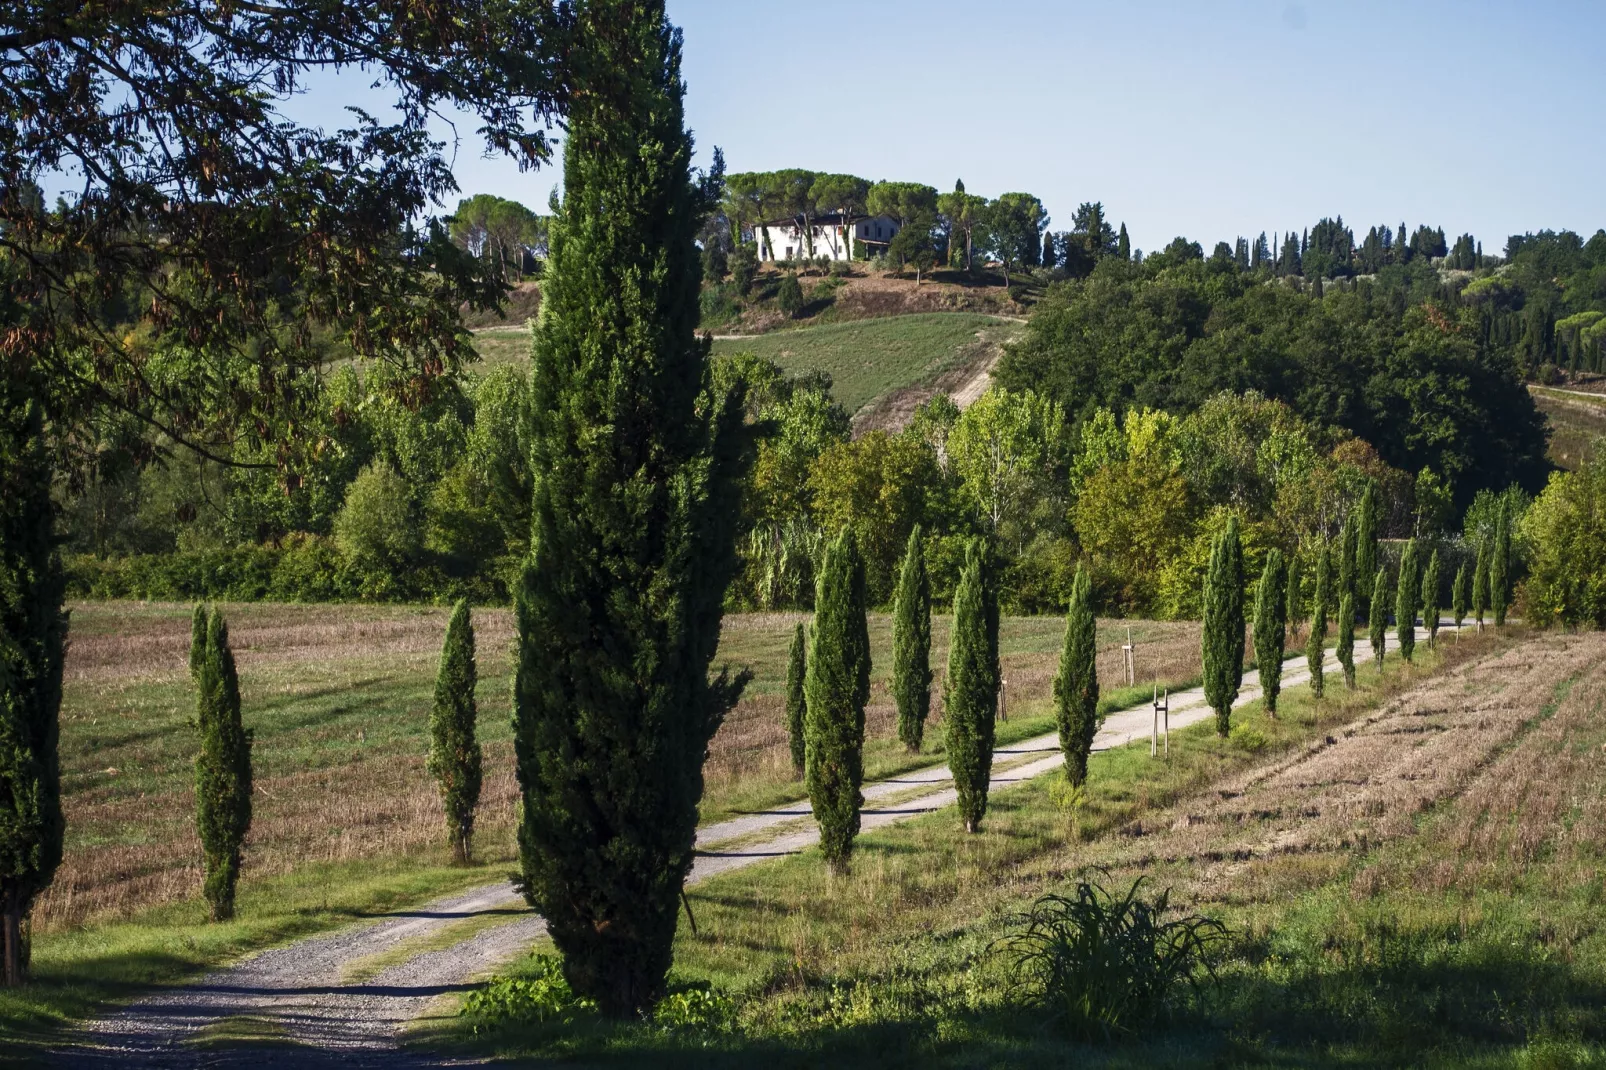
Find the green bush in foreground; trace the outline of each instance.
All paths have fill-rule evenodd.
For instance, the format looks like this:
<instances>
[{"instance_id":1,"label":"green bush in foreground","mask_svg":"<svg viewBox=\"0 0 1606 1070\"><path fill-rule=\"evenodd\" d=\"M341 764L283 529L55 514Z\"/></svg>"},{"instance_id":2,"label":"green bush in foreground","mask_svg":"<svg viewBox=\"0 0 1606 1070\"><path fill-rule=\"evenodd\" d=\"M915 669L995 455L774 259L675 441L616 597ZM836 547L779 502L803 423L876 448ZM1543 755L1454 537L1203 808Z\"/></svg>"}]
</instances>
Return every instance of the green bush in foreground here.
<instances>
[{"instance_id":1,"label":"green bush in foreground","mask_svg":"<svg viewBox=\"0 0 1606 1070\"><path fill-rule=\"evenodd\" d=\"M1096 664L1096 621L1091 607L1090 578L1084 568L1079 567L1074 578L1059 669L1053 683L1056 717L1067 779L1072 786L1080 787L1086 782L1089 755L1100 721L1098 714L1099 687Z\"/></svg>"},{"instance_id":2,"label":"green bush in foreground","mask_svg":"<svg viewBox=\"0 0 1606 1070\"><path fill-rule=\"evenodd\" d=\"M931 630L930 611L930 586L925 564L921 525L916 524L911 531L895 595L894 614L892 691L898 711L898 736L910 753L917 753L922 745L924 727L929 714L932 673L930 663Z\"/></svg>"},{"instance_id":3,"label":"green bush in foreground","mask_svg":"<svg viewBox=\"0 0 1606 1070\"><path fill-rule=\"evenodd\" d=\"M846 872L860 823L863 769L864 713L870 690L870 654L866 615L865 573L852 529L846 527L826 552L818 584L812 646L807 661L806 704L806 786L820 833L821 848L834 873Z\"/></svg>"},{"instance_id":4,"label":"green bush in foreground","mask_svg":"<svg viewBox=\"0 0 1606 1070\"><path fill-rule=\"evenodd\" d=\"M476 736L477 709L475 699L476 680L475 637L468 603L460 600L450 617L440 660L429 727L431 740L427 766L438 787L446 817L449 844L455 862L466 865L471 859L473 827L482 787L482 752Z\"/></svg>"},{"instance_id":5,"label":"green bush in foreground","mask_svg":"<svg viewBox=\"0 0 1606 1070\"><path fill-rule=\"evenodd\" d=\"M198 659L197 686L197 719L201 745L196 760L196 820L203 851L205 876L203 890L215 922L233 918L235 893L241 865L243 844L252 822L252 783L251 734L242 724L238 679L222 612L214 610L209 614L204 649Z\"/></svg>"},{"instance_id":6,"label":"green bush in foreground","mask_svg":"<svg viewBox=\"0 0 1606 1070\"><path fill-rule=\"evenodd\" d=\"M978 832L987 807L997 707L998 683L996 644L996 606L988 604L995 595L989 576L984 543L976 538L968 548L966 564L955 595L944 708L945 746L957 794L959 812L967 832Z\"/></svg>"},{"instance_id":7,"label":"green bush in foreground","mask_svg":"<svg viewBox=\"0 0 1606 1070\"><path fill-rule=\"evenodd\" d=\"M800 777L804 774L806 761L806 709L807 627L802 620L796 624L789 651L786 687L786 718L790 756L795 774Z\"/></svg>"},{"instance_id":8,"label":"green bush in foreground","mask_svg":"<svg viewBox=\"0 0 1606 1070\"><path fill-rule=\"evenodd\" d=\"M1285 564L1282 552L1274 548L1269 551L1257 591L1254 625L1254 644L1258 672L1266 712L1269 717L1276 717L1276 704L1280 690L1283 653L1286 636Z\"/></svg>"},{"instance_id":9,"label":"green bush in foreground","mask_svg":"<svg viewBox=\"0 0 1606 1070\"><path fill-rule=\"evenodd\" d=\"M1009 958L1017 997L1046 1011L1051 1025L1079 1040L1105 1040L1131 1033L1154 1020L1179 984L1199 985L1215 980L1215 964L1231 936L1223 923L1195 913L1170 919L1169 889L1150 899L1143 897L1141 876L1125 892L1113 892L1092 881L1079 881L1072 895L1045 894L1027 911L1009 919L1013 931L993 946Z\"/></svg>"},{"instance_id":10,"label":"green bush in foreground","mask_svg":"<svg viewBox=\"0 0 1606 1070\"><path fill-rule=\"evenodd\" d=\"M1203 592L1204 614L1202 633L1202 660L1206 700L1215 712L1218 735L1225 739L1229 734L1231 710L1241 684L1245 634L1242 554L1237 521L1234 516L1212 546Z\"/></svg>"}]
</instances>

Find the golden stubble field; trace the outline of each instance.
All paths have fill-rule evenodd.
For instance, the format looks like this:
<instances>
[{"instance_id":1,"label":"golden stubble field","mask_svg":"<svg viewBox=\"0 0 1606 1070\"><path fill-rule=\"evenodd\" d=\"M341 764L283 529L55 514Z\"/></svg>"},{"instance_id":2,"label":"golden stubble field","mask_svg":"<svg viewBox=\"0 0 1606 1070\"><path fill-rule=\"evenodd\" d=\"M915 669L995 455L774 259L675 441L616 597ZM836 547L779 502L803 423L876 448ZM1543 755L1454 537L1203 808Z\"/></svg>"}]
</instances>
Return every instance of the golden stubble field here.
<instances>
[{"instance_id":1,"label":"golden stubble field","mask_svg":"<svg viewBox=\"0 0 1606 1070\"><path fill-rule=\"evenodd\" d=\"M257 604L225 606L240 672L245 720L255 733L256 796L244 879L282 874L310 864L382 857L444 855L439 807L424 768L427 720L446 608ZM193 696L187 669L191 606L170 604L84 603L73 605L62 720L63 789L68 828L64 862L34 916L45 931L194 896L200 884L199 851L192 816ZM799 613L728 616L719 661L752 667L754 680L713 741L706 770L705 815L721 815L802 795L789 766L784 724L784 678L788 645ZM486 776L476 842L481 859L512 861L516 793L509 726L512 624L507 610L476 612L480 681L478 694ZM1018 731L1046 716L1063 629L1060 618L1005 618L1000 629L1009 713ZM1180 683L1198 676L1198 625L1192 622L1101 622L1099 670L1108 690L1120 682L1128 626L1137 649L1139 680ZM870 620L875 678L867 718L867 773L908 767L911 760L895 741L895 711L889 696L890 617L876 613ZM934 707L927 752L941 739L941 688L949 619L934 618Z\"/></svg>"}]
</instances>

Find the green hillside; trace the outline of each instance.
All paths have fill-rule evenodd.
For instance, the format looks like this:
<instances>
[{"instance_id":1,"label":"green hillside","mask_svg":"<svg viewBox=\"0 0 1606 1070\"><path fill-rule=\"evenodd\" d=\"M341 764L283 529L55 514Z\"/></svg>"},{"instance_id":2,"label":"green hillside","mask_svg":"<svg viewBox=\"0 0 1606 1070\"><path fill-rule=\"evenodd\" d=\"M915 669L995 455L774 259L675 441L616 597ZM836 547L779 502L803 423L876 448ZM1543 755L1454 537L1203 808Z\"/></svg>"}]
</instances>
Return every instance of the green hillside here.
<instances>
[{"instance_id":1,"label":"green hillside","mask_svg":"<svg viewBox=\"0 0 1606 1070\"><path fill-rule=\"evenodd\" d=\"M822 325L747 337L715 340L715 354L749 352L773 361L792 373L822 370L832 375L834 396L851 413L889 391L926 383L976 357L983 348L1009 337L1019 327L1015 322L998 317L967 313L926 313Z\"/></svg>"}]
</instances>

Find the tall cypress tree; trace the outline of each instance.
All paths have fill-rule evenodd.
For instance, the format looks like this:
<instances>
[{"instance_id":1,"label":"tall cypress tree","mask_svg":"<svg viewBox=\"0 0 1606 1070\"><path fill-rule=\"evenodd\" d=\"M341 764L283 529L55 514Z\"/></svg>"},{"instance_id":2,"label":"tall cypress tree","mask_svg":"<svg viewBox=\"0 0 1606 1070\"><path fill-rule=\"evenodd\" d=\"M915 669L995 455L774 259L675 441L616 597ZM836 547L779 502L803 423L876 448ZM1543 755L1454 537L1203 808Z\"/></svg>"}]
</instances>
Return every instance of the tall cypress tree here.
<instances>
[{"instance_id":1,"label":"tall cypress tree","mask_svg":"<svg viewBox=\"0 0 1606 1070\"><path fill-rule=\"evenodd\" d=\"M850 526L828 547L818 580L813 641L808 659L806 682L806 784L821 837L821 849L834 872L846 872L860 823L864 713L870 690L870 654L866 618L865 568Z\"/></svg>"},{"instance_id":2,"label":"tall cypress tree","mask_svg":"<svg viewBox=\"0 0 1606 1070\"><path fill-rule=\"evenodd\" d=\"M196 760L196 822L202 846L205 872L203 890L215 922L233 918L235 893L241 864L243 843L252 821L251 733L243 727L237 675L223 615L215 609L210 613L197 681L200 747Z\"/></svg>"},{"instance_id":3,"label":"tall cypress tree","mask_svg":"<svg viewBox=\"0 0 1606 1070\"><path fill-rule=\"evenodd\" d=\"M958 804L967 832L976 833L985 814L989 788L998 692L995 610L990 603L995 597L982 541L976 538L968 547L965 567L955 593L944 710L946 753L958 796Z\"/></svg>"},{"instance_id":4,"label":"tall cypress tree","mask_svg":"<svg viewBox=\"0 0 1606 1070\"><path fill-rule=\"evenodd\" d=\"M1385 567L1378 567L1371 584L1373 595L1369 615L1369 640L1378 668L1382 668L1386 651L1388 588L1389 578Z\"/></svg>"},{"instance_id":5,"label":"tall cypress tree","mask_svg":"<svg viewBox=\"0 0 1606 1070\"><path fill-rule=\"evenodd\" d=\"M1325 638L1330 610L1331 588L1331 556L1329 547L1324 543L1318 552L1314 594L1312 604L1310 631L1307 641L1306 654L1312 692L1317 697L1323 696L1325 683L1324 676Z\"/></svg>"},{"instance_id":6,"label":"tall cypress tree","mask_svg":"<svg viewBox=\"0 0 1606 1070\"><path fill-rule=\"evenodd\" d=\"M1488 602L1489 586L1488 545L1486 540L1479 540L1472 582L1471 601L1471 612L1480 630L1484 622L1484 617Z\"/></svg>"},{"instance_id":7,"label":"tall cypress tree","mask_svg":"<svg viewBox=\"0 0 1606 1070\"><path fill-rule=\"evenodd\" d=\"M1424 627L1427 632L1430 647L1436 647L1436 635L1439 627L1441 578L1439 554L1436 548L1430 555L1429 563L1422 580L1421 599Z\"/></svg>"},{"instance_id":8,"label":"tall cypress tree","mask_svg":"<svg viewBox=\"0 0 1606 1070\"><path fill-rule=\"evenodd\" d=\"M894 615L892 691L898 711L898 736L910 753L919 752L922 743L924 726L929 715L932 674L930 663L931 628L930 613L930 589L924 558L921 526L916 525L910 534L895 596Z\"/></svg>"},{"instance_id":9,"label":"tall cypress tree","mask_svg":"<svg viewBox=\"0 0 1606 1070\"><path fill-rule=\"evenodd\" d=\"M790 754L795 774L800 777L804 775L806 764L806 696L805 691L807 630L804 622L800 621L796 624L789 652L786 697L786 719Z\"/></svg>"},{"instance_id":10,"label":"tall cypress tree","mask_svg":"<svg viewBox=\"0 0 1606 1070\"><path fill-rule=\"evenodd\" d=\"M1467 616L1469 580L1467 566L1464 560L1458 569L1452 584L1452 615L1458 632Z\"/></svg>"},{"instance_id":11,"label":"tall cypress tree","mask_svg":"<svg viewBox=\"0 0 1606 1070\"><path fill-rule=\"evenodd\" d=\"M1257 592L1254 626L1254 639L1257 667L1263 694L1264 707L1269 717L1275 717L1280 688L1283 654L1286 637L1286 568L1282 553L1275 548L1269 551Z\"/></svg>"},{"instance_id":12,"label":"tall cypress tree","mask_svg":"<svg viewBox=\"0 0 1606 1070\"><path fill-rule=\"evenodd\" d=\"M475 637L468 601L460 600L450 616L439 665L430 722L431 743L428 758L428 771L435 779L441 797L454 861L466 865L471 859L473 827L482 787L482 751L475 732L477 727Z\"/></svg>"},{"instance_id":13,"label":"tall cypress tree","mask_svg":"<svg viewBox=\"0 0 1606 1070\"><path fill-rule=\"evenodd\" d=\"M1408 662L1413 661L1415 638L1415 620L1418 608L1417 601L1420 592L1421 572L1416 542L1413 537L1407 543L1402 556L1397 584L1395 609L1397 637L1402 657Z\"/></svg>"},{"instance_id":14,"label":"tall cypress tree","mask_svg":"<svg viewBox=\"0 0 1606 1070\"><path fill-rule=\"evenodd\" d=\"M192 615L191 647L189 657L189 670L193 681L197 679L203 663L206 646L206 636L209 618L208 610L204 604L197 604Z\"/></svg>"},{"instance_id":15,"label":"tall cypress tree","mask_svg":"<svg viewBox=\"0 0 1606 1070\"><path fill-rule=\"evenodd\" d=\"M1338 634L1336 648L1336 654L1342 668L1346 688L1352 690L1355 686L1354 646L1355 634L1355 607L1353 590L1345 590L1340 594L1338 614Z\"/></svg>"},{"instance_id":16,"label":"tall cypress tree","mask_svg":"<svg viewBox=\"0 0 1606 1070\"><path fill-rule=\"evenodd\" d=\"M1358 539L1357 518L1352 512L1345 520L1340 533L1338 573L1336 589L1333 593L1335 602L1342 601L1343 595L1347 593L1354 594L1357 586L1357 556L1356 551Z\"/></svg>"},{"instance_id":17,"label":"tall cypress tree","mask_svg":"<svg viewBox=\"0 0 1606 1070\"><path fill-rule=\"evenodd\" d=\"M1497 514L1495 535L1488 568L1490 606L1496 628L1504 626L1510 599L1509 573L1510 559L1510 519L1506 500L1502 499Z\"/></svg>"},{"instance_id":18,"label":"tall cypress tree","mask_svg":"<svg viewBox=\"0 0 1606 1070\"><path fill-rule=\"evenodd\" d=\"M1072 785L1080 786L1086 782L1089 755L1100 721L1098 714L1099 686L1096 665L1096 623L1091 603L1090 580L1084 568L1079 567L1074 577L1059 668L1053 684L1056 716L1066 775Z\"/></svg>"},{"instance_id":19,"label":"tall cypress tree","mask_svg":"<svg viewBox=\"0 0 1606 1070\"><path fill-rule=\"evenodd\" d=\"M1290 554L1286 563L1286 581L1285 618L1287 628L1290 634L1297 635L1303 621L1302 578L1297 554Z\"/></svg>"},{"instance_id":20,"label":"tall cypress tree","mask_svg":"<svg viewBox=\"0 0 1606 1070\"><path fill-rule=\"evenodd\" d=\"M1131 258L1131 246L1126 226L1123 222L1120 226L1117 239L1117 256L1124 261L1129 261Z\"/></svg>"},{"instance_id":21,"label":"tall cypress tree","mask_svg":"<svg viewBox=\"0 0 1606 1070\"><path fill-rule=\"evenodd\" d=\"M1232 517L1225 530L1213 543L1203 590L1202 655L1205 697L1215 713L1218 734L1224 738L1229 734L1232 703L1236 700L1241 682L1244 646L1243 571L1237 519Z\"/></svg>"},{"instance_id":22,"label":"tall cypress tree","mask_svg":"<svg viewBox=\"0 0 1606 1070\"><path fill-rule=\"evenodd\" d=\"M655 0L597 0L577 8L576 83L564 147L564 198L552 221L531 381L532 548L515 595L514 740L523 807L519 833L521 884L527 899L545 918L571 987L610 1016L631 1016L651 1006L664 990L685 876L691 868L706 746L748 677L707 671L718 646L724 594L735 569L739 486L749 455L740 385L717 387L710 376L707 341L696 336L701 267L694 239L716 198L718 182L692 179L690 138L684 129L679 37Z\"/></svg>"},{"instance_id":23,"label":"tall cypress tree","mask_svg":"<svg viewBox=\"0 0 1606 1070\"><path fill-rule=\"evenodd\" d=\"M0 973L6 987L23 983L29 962L26 920L37 896L48 886L61 859L64 833L58 752L59 713L67 618L61 607L66 585L54 531L55 506L50 495L52 480L41 411L14 386L0 385L0 742Z\"/></svg>"},{"instance_id":24,"label":"tall cypress tree","mask_svg":"<svg viewBox=\"0 0 1606 1070\"><path fill-rule=\"evenodd\" d=\"M1363 492L1356 521L1355 576L1360 603L1370 610L1374 587L1373 581L1379 565L1378 550L1379 507L1377 485L1369 479Z\"/></svg>"}]
</instances>

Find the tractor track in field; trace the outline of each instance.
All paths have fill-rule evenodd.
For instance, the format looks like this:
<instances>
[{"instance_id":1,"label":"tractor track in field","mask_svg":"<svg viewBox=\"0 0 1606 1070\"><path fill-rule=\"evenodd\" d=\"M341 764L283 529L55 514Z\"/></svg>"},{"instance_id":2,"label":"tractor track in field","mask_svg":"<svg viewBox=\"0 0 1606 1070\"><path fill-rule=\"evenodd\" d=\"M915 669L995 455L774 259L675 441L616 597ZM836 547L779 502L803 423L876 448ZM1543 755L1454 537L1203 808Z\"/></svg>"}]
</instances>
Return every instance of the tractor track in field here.
<instances>
[{"instance_id":1,"label":"tractor track in field","mask_svg":"<svg viewBox=\"0 0 1606 1070\"><path fill-rule=\"evenodd\" d=\"M250 1066L434 1067L474 1064L412 1050L403 1045L408 1025L448 1007L450 999L528 949L546 931L542 919L530 912L511 885L495 883L376 920L260 952L193 982L155 992L86 1027L71 1045L55 1052L60 1065L183 1068ZM701 827L689 886L723 873L805 850L819 840L807 799ZM946 765L936 764L865 785L861 828L870 831L951 805L956 797ZM1056 734L1050 733L996 750L992 790L1001 791L1054 770L1062 763ZM1149 737L1154 713L1147 703L1109 714L1094 741L1096 751L1126 745ZM1170 725L1180 729L1212 716L1201 687L1170 695ZM243 1044L206 1043L233 1024L247 1025L263 1041ZM1285 689L1309 680L1303 654L1285 659L1282 682ZM1236 707L1259 698L1258 672L1246 671ZM1336 657L1328 651L1328 672L1338 671Z\"/></svg>"}]
</instances>

